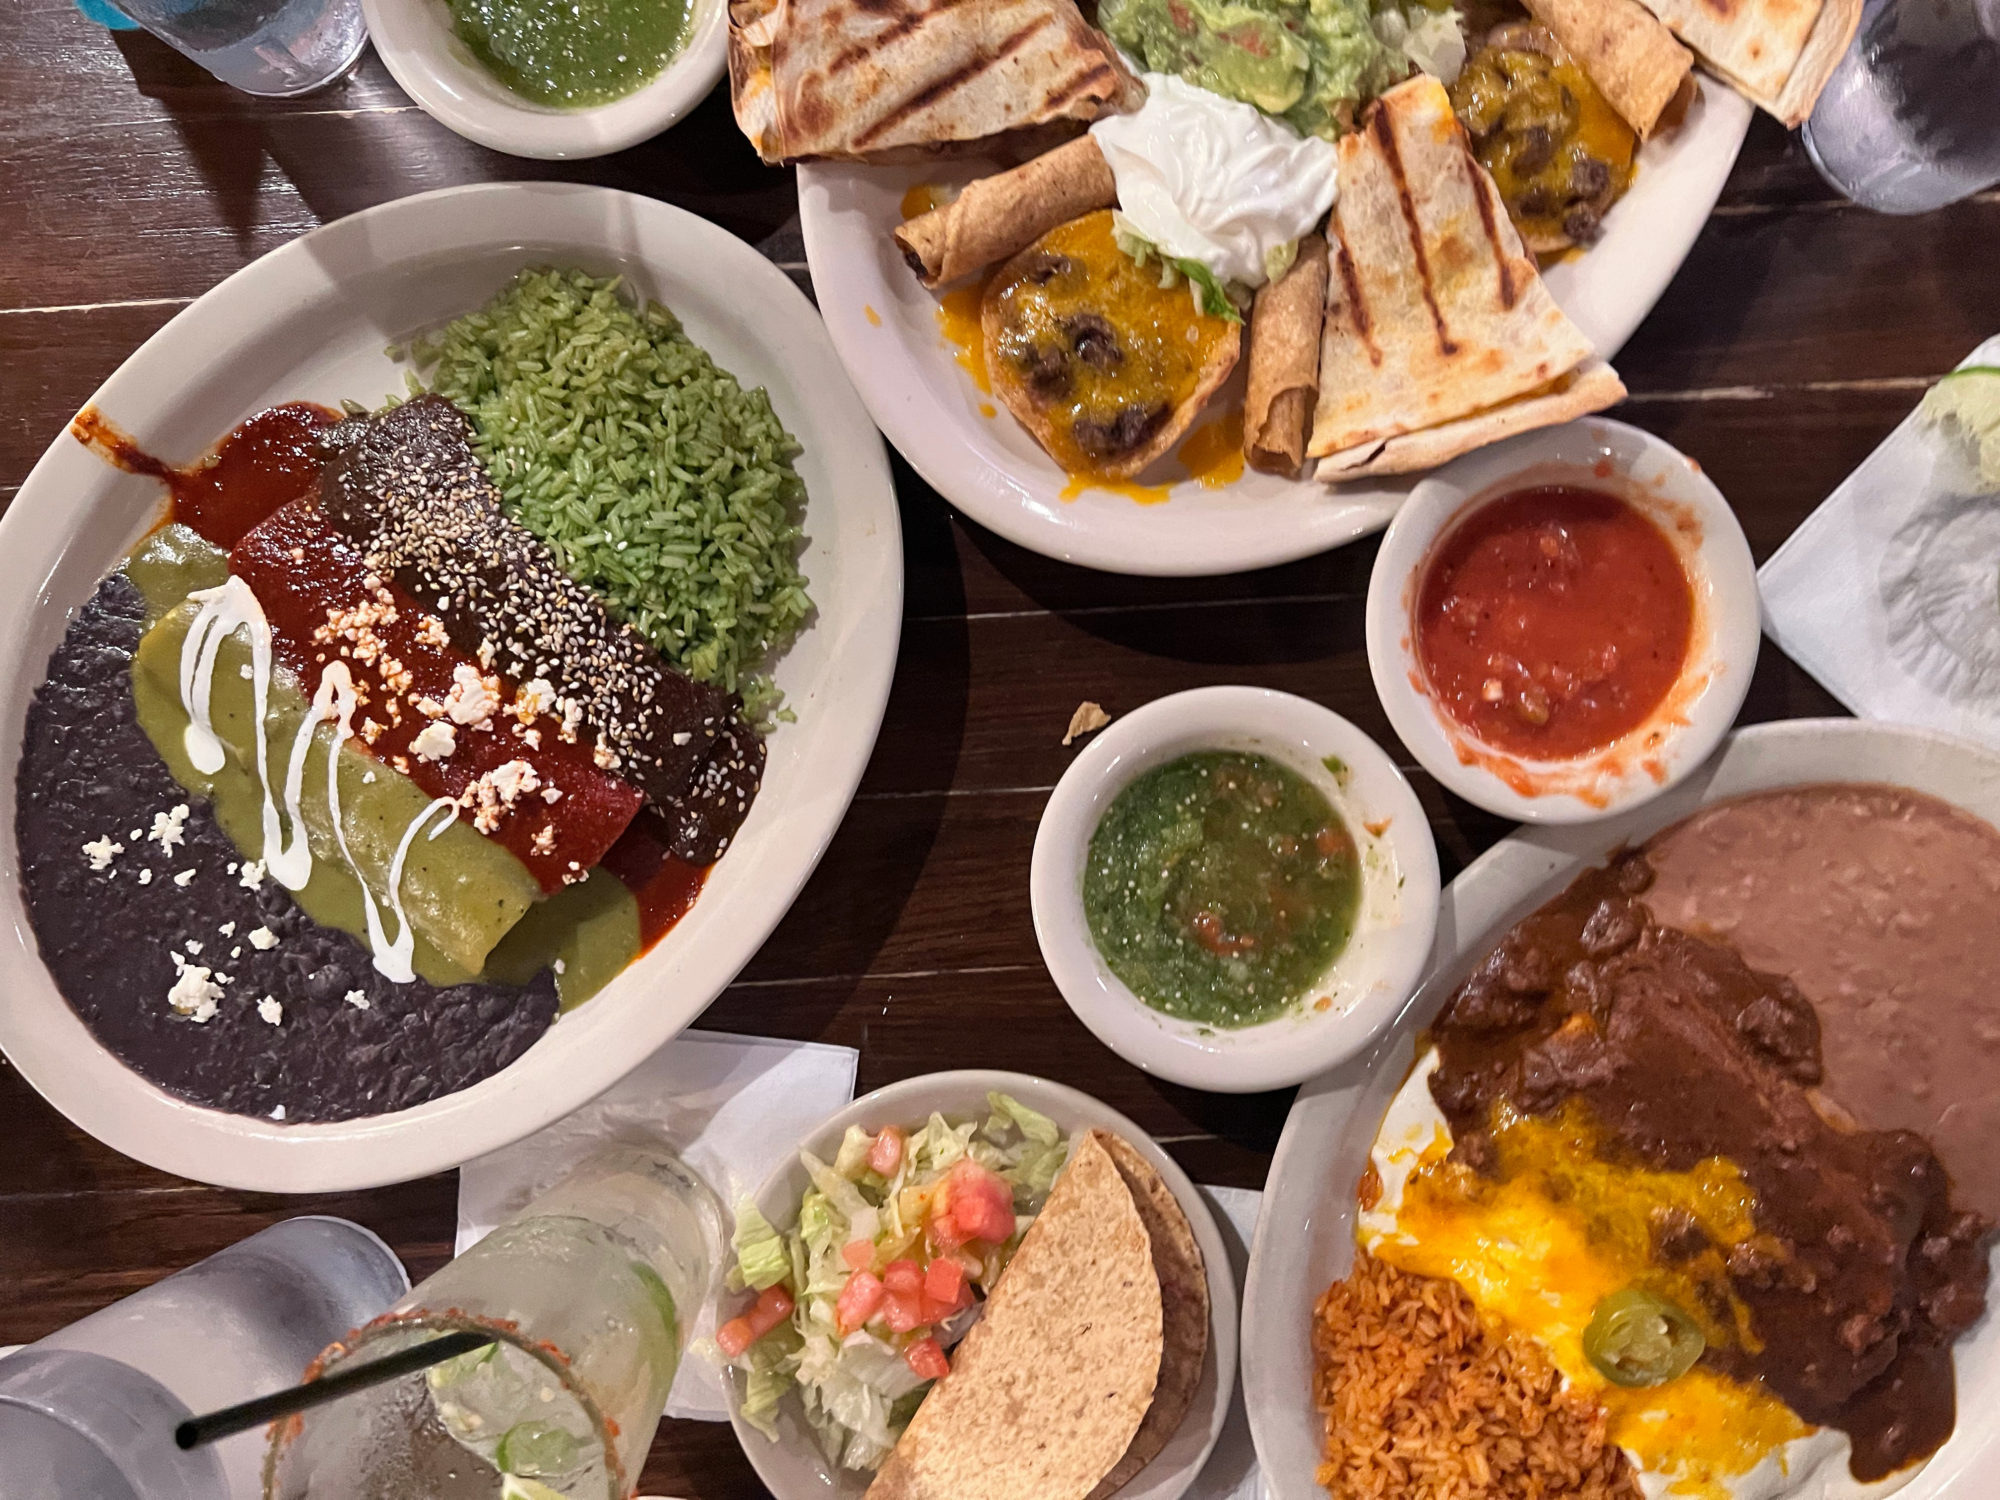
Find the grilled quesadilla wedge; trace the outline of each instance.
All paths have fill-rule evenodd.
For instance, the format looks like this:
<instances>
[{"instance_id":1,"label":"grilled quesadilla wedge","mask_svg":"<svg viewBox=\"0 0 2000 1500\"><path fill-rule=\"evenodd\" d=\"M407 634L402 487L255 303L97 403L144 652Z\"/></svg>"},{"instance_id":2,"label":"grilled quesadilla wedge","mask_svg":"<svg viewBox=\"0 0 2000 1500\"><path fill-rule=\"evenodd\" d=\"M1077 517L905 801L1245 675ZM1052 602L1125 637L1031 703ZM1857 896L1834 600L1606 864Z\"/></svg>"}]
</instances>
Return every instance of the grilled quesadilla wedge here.
<instances>
[{"instance_id":1,"label":"grilled quesadilla wedge","mask_svg":"<svg viewBox=\"0 0 2000 1500\"><path fill-rule=\"evenodd\" d=\"M1592 357L1590 343L1557 307L1509 219L1499 191L1474 157L1442 84L1423 76L1395 87L1371 106L1358 131L1339 142L1341 192L1328 228L1331 264L1311 453L1327 480L1426 467L1494 439L1493 423L1470 421L1533 398L1507 418L1506 431L1551 424L1612 404L1624 391L1607 367L1566 383ZM1437 435L1423 442L1396 440L1427 432Z\"/></svg>"},{"instance_id":2,"label":"grilled quesadilla wedge","mask_svg":"<svg viewBox=\"0 0 2000 1500\"><path fill-rule=\"evenodd\" d=\"M1803 122L1811 113L1828 78L1853 39L1862 12L1862 0L1642 0L1646 7L1732 86L1791 128Z\"/></svg>"},{"instance_id":3,"label":"grilled quesadilla wedge","mask_svg":"<svg viewBox=\"0 0 2000 1500\"><path fill-rule=\"evenodd\" d=\"M1051 230L999 269L981 295L982 330L993 391L1060 465L1072 475L1128 480L1172 447L1234 368L1240 351L1240 323L1203 312L1186 286L1161 287L1158 272L1140 267L1115 244L1111 210L1099 210Z\"/></svg>"},{"instance_id":4,"label":"grilled quesadilla wedge","mask_svg":"<svg viewBox=\"0 0 2000 1500\"><path fill-rule=\"evenodd\" d=\"M1136 108L1144 91L1107 39L1088 25L1069 0L731 0L728 58L734 108L739 125L767 163L810 159L901 160L991 144L998 138L1077 127L1108 112Z\"/></svg>"}]
</instances>

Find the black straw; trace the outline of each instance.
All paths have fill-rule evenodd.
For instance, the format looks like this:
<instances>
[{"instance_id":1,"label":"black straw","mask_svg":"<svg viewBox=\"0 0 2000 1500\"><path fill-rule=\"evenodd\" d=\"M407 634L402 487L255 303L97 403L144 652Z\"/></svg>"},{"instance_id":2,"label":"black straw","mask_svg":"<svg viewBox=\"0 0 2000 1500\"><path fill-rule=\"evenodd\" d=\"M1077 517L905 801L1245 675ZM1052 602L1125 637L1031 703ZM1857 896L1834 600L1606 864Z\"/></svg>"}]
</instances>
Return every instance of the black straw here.
<instances>
[{"instance_id":1,"label":"black straw","mask_svg":"<svg viewBox=\"0 0 2000 1500\"><path fill-rule=\"evenodd\" d=\"M179 1423L174 1432L178 1448L188 1450L340 1398L352 1392L421 1370L456 1356L491 1345L495 1341L489 1334L457 1331L358 1367Z\"/></svg>"}]
</instances>

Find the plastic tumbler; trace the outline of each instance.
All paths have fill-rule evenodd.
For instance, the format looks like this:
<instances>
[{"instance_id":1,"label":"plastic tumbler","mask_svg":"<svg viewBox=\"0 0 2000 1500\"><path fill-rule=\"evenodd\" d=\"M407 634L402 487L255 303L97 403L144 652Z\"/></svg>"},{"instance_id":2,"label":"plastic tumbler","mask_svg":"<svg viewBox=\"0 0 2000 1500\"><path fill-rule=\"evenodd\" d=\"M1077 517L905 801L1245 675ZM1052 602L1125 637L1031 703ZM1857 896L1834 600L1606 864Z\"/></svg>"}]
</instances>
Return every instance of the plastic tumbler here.
<instances>
[{"instance_id":1,"label":"plastic tumbler","mask_svg":"<svg viewBox=\"0 0 2000 1500\"><path fill-rule=\"evenodd\" d=\"M262 1434L244 1433L188 1454L175 1449L171 1431L180 1420L294 1384L325 1344L377 1315L408 1289L408 1277L392 1252L367 1229L335 1218L301 1217L275 1225L0 1360L0 1500L48 1500L51 1495L103 1497L107 1500L248 1500L261 1492ZM49 1475L63 1476L60 1488L45 1482Z\"/></svg>"},{"instance_id":2,"label":"plastic tumbler","mask_svg":"<svg viewBox=\"0 0 2000 1500\"><path fill-rule=\"evenodd\" d=\"M116 0L117 9L230 86L254 95L288 98L334 82L355 64L368 38L360 0Z\"/></svg>"},{"instance_id":3,"label":"plastic tumbler","mask_svg":"<svg viewBox=\"0 0 2000 1500\"><path fill-rule=\"evenodd\" d=\"M709 1294L722 1243L721 1208L708 1188L661 1144L615 1145L596 1154L323 1360L327 1374L458 1331L490 1332L496 1342L421 1372L357 1392L277 1424L266 1464L266 1493L270 1500L557 1500L620 1500L630 1495L657 1427L691 1323Z\"/></svg>"}]
</instances>

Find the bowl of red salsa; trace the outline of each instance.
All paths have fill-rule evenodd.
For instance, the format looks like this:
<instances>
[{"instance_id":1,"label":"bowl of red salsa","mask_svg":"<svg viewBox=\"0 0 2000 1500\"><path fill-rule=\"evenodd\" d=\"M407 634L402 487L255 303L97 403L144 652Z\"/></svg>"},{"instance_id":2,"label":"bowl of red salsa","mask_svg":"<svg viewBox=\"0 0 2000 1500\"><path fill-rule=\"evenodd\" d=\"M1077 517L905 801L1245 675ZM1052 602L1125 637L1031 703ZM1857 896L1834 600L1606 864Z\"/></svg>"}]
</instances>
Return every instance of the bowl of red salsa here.
<instances>
[{"instance_id":1,"label":"bowl of red salsa","mask_svg":"<svg viewBox=\"0 0 2000 1500\"><path fill-rule=\"evenodd\" d=\"M1416 488L1384 538L1372 576L1366 613L1370 670L1392 724L1418 760L1446 787L1484 809L1526 821L1580 823L1630 808L1664 791L1708 757L1735 719L1755 668L1760 628L1754 562L1729 503L1694 463L1662 440L1620 422L1593 419L1524 435L1449 464Z\"/></svg>"}]
</instances>

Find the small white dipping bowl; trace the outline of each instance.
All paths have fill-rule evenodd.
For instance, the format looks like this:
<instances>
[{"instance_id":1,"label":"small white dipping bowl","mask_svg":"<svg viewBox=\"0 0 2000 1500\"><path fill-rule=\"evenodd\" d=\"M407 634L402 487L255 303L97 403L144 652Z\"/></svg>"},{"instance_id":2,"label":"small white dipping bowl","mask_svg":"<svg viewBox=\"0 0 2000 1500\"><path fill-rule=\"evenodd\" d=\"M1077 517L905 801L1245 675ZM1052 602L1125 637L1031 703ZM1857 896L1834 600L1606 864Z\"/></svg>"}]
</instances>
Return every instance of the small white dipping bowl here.
<instances>
[{"instance_id":1,"label":"small white dipping bowl","mask_svg":"<svg viewBox=\"0 0 2000 1500\"><path fill-rule=\"evenodd\" d=\"M1760 645L1760 612L1754 563L1740 525L1724 497L1693 460L1649 433L1616 421L1588 419L1519 436L1459 458L1417 485L1384 536L1371 577L1365 618L1370 673L1392 725L1420 764L1447 788L1479 807L1516 820L1557 824L1589 822L1629 810L1662 793L1709 757L1729 729L1749 687ZM1441 538L1481 506L1523 488L1560 484L1615 494L1657 523L1680 555L1695 596L1694 632L1680 678L1654 713L1619 741L1574 759L1542 761L1523 758L1482 743L1441 708L1428 690L1415 646L1414 609L1424 573Z\"/></svg>"},{"instance_id":2,"label":"small white dipping bowl","mask_svg":"<svg viewBox=\"0 0 2000 1500\"><path fill-rule=\"evenodd\" d=\"M800 1143L802 1148L830 1162L851 1123L876 1131L890 1124L919 1127L934 1110L955 1122L988 1114L988 1092L1002 1092L1053 1119L1067 1134L1098 1127L1124 1138L1159 1172L1187 1218L1201 1252L1209 1283L1211 1335L1202 1373L1187 1415L1166 1445L1117 1495L1118 1500L1178 1500L1200 1472L1221 1433L1234 1393L1238 1356L1237 1292L1225 1242L1205 1199L1178 1165L1132 1121L1081 1091L1028 1075L992 1070L963 1070L916 1076L878 1089L837 1112ZM788 1394L779 1406L777 1442L770 1439L742 1419L743 1376L731 1369L726 1378L733 1429L759 1478L778 1500L860 1500L874 1475L832 1468L800 1413L796 1394ZM775 1227L791 1229L809 1179L795 1152L760 1188L753 1201ZM722 1318L749 1298L725 1296ZM1040 1434L1023 1431L1022 1442Z\"/></svg>"},{"instance_id":3,"label":"small white dipping bowl","mask_svg":"<svg viewBox=\"0 0 2000 1500\"><path fill-rule=\"evenodd\" d=\"M610 154L646 140L672 125L710 93L725 69L727 0L692 0L687 42L662 72L630 94L599 106L563 110L538 104L510 90L481 63L454 33L446 0L362 0L370 37L394 79L425 112L462 136L500 152L533 159L578 159Z\"/></svg>"},{"instance_id":4,"label":"small white dipping bowl","mask_svg":"<svg viewBox=\"0 0 2000 1500\"><path fill-rule=\"evenodd\" d=\"M1103 1042L1128 1062L1169 1081L1216 1092L1246 1093L1290 1086L1353 1056L1392 1020L1424 971L1436 924L1440 885L1435 847L1422 806L1392 760L1356 726L1314 702L1271 690L1230 686L1188 691L1157 700L1114 722L1087 747L1061 779L1040 821L1030 872L1032 912L1043 959L1073 1012ZM1081 887L1091 837L1112 800L1139 775L1184 755L1209 749L1262 754L1295 771L1327 796L1355 839L1364 878L1354 933L1329 971L1291 1010L1257 1025L1226 1030L1176 1018L1145 1005L1111 970L1095 946L1084 911Z\"/></svg>"}]
</instances>

